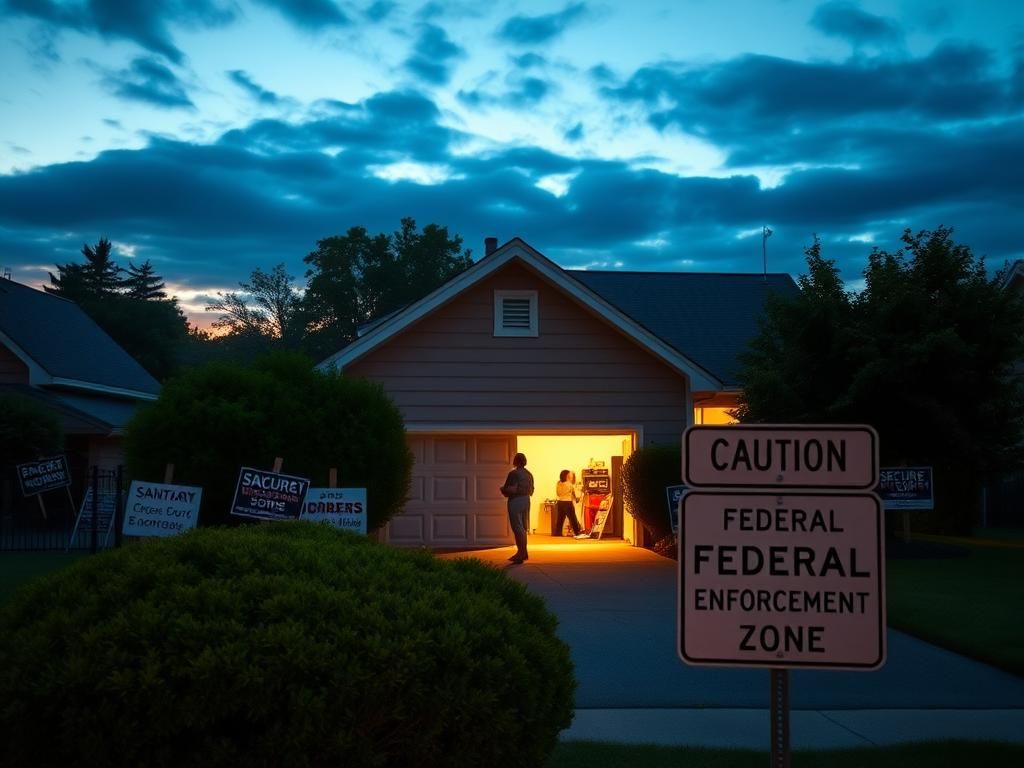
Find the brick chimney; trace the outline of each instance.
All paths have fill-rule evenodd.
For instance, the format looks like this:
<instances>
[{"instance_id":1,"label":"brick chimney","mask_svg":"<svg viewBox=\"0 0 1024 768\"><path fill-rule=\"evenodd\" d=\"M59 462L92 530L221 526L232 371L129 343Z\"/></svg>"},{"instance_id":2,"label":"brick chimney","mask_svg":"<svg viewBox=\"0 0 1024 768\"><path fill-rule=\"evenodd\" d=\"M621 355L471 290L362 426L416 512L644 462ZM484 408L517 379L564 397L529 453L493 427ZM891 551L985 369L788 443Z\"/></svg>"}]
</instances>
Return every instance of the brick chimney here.
<instances>
[{"instance_id":1,"label":"brick chimney","mask_svg":"<svg viewBox=\"0 0 1024 768\"><path fill-rule=\"evenodd\" d=\"M484 241L485 247L485 256L491 255L497 248L497 237L486 237Z\"/></svg>"}]
</instances>

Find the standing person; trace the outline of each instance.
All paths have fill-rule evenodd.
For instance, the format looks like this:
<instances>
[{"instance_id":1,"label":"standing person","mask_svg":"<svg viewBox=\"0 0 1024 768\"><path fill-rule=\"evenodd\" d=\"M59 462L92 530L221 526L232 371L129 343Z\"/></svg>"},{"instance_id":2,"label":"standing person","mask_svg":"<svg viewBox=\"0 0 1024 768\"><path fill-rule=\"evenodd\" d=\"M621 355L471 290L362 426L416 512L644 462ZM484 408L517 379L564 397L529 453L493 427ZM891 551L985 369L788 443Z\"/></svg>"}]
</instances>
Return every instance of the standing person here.
<instances>
[{"instance_id":1,"label":"standing person","mask_svg":"<svg viewBox=\"0 0 1024 768\"><path fill-rule=\"evenodd\" d=\"M557 522L554 530L559 532L555 535L561 535L564 520L568 518L574 537L578 539L587 538L587 535L583 533L575 511L575 503L579 500L576 493L574 476L570 470L561 470L559 477L559 481L556 485L556 498Z\"/></svg>"},{"instance_id":2,"label":"standing person","mask_svg":"<svg viewBox=\"0 0 1024 768\"><path fill-rule=\"evenodd\" d=\"M530 507L530 498L534 491L534 477L526 468L527 458L523 453L516 453L512 461L514 469L510 471L504 484L499 490L508 499L507 504L509 520L515 538L517 549L516 553L508 559L514 563L521 563L528 559L527 544L527 517Z\"/></svg>"}]
</instances>

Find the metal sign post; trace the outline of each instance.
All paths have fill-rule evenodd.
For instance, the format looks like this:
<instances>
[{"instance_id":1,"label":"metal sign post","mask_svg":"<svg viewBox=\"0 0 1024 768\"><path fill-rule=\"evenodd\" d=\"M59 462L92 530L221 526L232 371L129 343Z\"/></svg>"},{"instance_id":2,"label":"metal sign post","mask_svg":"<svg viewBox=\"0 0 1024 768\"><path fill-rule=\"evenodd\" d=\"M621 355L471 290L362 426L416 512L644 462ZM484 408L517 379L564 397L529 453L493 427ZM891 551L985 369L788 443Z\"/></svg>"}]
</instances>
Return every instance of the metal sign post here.
<instances>
[{"instance_id":1,"label":"metal sign post","mask_svg":"<svg viewBox=\"0 0 1024 768\"><path fill-rule=\"evenodd\" d=\"M770 736L771 750L771 768L790 768L790 726L789 689L788 670L773 668L770 672L770 714L771 732Z\"/></svg>"}]
</instances>

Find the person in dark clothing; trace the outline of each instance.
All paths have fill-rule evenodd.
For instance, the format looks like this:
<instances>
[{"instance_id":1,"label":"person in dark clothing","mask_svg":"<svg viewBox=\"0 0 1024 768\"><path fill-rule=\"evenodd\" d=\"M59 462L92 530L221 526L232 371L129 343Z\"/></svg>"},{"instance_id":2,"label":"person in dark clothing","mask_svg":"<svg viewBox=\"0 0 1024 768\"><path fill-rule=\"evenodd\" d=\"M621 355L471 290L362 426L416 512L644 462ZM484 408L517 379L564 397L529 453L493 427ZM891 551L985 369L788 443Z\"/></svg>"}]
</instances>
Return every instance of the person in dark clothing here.
<instances>
[{"instance_id":1,"label":"person in dark clothing","mask_svg":"<svg viewBox=\"0 0 1024 768\"><path fill-rule=\"evenodd\" d=\"M506 498L509 520L516 542L517 552L508 559L514 563L521 563L528 559L527 542L527 522L530 505L530 498L534 491L534 477L526 468L527 458L523 453L516 453L513 459L513 470L509 472L505 484L499 489Z\"/></svg>"}]
</instances>

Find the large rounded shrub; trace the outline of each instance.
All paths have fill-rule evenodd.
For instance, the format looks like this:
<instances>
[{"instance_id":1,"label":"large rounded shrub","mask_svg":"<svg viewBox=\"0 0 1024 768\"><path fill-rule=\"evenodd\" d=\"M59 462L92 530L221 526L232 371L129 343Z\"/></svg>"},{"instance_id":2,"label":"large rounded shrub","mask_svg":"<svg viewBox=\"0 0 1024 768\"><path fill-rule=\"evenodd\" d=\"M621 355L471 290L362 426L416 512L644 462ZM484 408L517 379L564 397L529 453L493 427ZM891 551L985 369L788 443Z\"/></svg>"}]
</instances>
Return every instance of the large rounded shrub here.
<instances>
[{"instance_id":1,"label":"large rounded shrub","mask_svg":"<svg viewBox=\"0 0 1024 768\"><path fill-rule=\"evenodd\" d=\"M46 765L107 766L455 766L498 768L542 765L572 716L574 682L568 647L555 636L556 620L537 597L499 571L472 560L441 561L426 553L397 550L321 524L289 522L227 529L200 529L172 538L150 540L84 559L19 591L0 611L0 764L11 767Z\"/></svg>"},{"instance_id":2,"label":"large rounded shrub","mask_svg":"<svg viewBox=\"0 0 1024 768\"><path fill-rule=\"evenodd\" d=\"M16 393L0 392L0 465L7 467L27 462L61 452L63 444L63 431L58 417L38 401Z\"/></svg>"},{"instance_id":3,"label":"large rounded shrub","mask_svg":"<svg viewBox=\"0 0 1024 768\"><path fill-rule=\"evenodd\" d=\"M638 449L628 458L623 467L622 476L624 499L633 514L644 526L656 542L671 533L671 526L668 512L666 487L681 484L681 446L677 444L644 446Z\"/></svg>"},{"instance_id":4,"label":"large rounded shrub","mask_svg":"<svg viewBox=\"0 0 1024 768\"><path fill-rule=\"evenodd\" d=\"M125 450L129 473L137 480L162 481L166 464L175 464L174 483L203 487L199 525L223 524L230 520L230 505L241 466L271 469L276 457L284 458L282 473L309 478L313 487L327 486L330 467L336 468L338 486L367 488L368 526L371 531L384 525L404 504L410 486L413 457L407 445L401 413L377 383L314 370L311 361L300 355L276 352L251 364L215 363L186 372L165 382L157 402L139 412L128 426Z\"/></svg>"}]
</instances>

